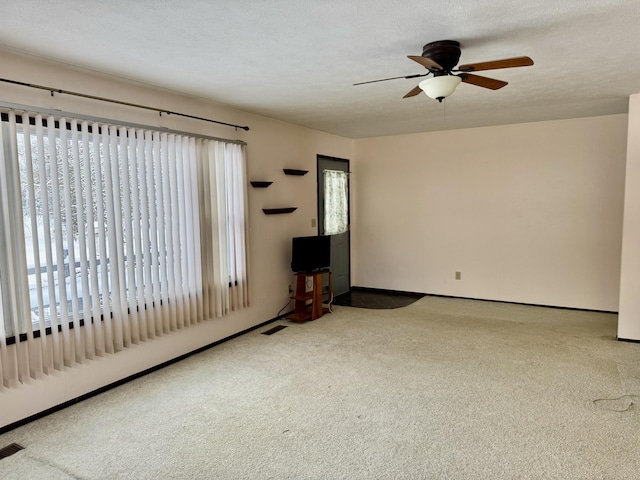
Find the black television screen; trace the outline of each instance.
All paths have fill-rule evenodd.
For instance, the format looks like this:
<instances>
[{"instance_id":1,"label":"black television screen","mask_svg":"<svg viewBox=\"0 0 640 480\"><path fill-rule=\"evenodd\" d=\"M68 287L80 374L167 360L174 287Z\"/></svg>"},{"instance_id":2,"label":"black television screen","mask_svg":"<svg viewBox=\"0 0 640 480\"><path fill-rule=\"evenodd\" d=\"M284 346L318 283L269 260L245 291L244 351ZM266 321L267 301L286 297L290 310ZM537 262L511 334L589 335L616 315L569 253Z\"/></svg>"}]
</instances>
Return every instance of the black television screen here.
<instances>
[{"instance_id":1,"label":"black television screen","mask_svg":"<svg viewBox=\"0 0 640 480\"><path fill-rule=\"evenodd\" d=\"M330 267L330 236L309 236L307 237L294 237L292 240L292 258L291 267L294 272L299 273L307 273L312 272Z\"/></svg>"}]
</instances>

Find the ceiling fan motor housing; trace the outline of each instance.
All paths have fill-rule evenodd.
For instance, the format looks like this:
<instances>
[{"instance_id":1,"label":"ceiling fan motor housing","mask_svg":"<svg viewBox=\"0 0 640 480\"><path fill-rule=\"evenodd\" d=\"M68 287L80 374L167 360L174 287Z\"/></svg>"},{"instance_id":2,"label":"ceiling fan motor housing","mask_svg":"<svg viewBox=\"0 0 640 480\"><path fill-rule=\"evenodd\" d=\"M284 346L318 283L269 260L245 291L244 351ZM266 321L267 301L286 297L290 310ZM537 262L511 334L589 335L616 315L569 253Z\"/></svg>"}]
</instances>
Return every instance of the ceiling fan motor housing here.
<instances>
[{"instance_id":1,"label":"ceiling fan motor housing","mask_svg":"<svg viewBox=\"0 0 640 480\"><path fill-rule=\"evenodd\" d=\"M422 56L431 59L444 68L441 70L433 70L435 76L437 76L450 74L452 69L457 65L461 54L460 43L456 41L448 40L441 41L437 41L426 44L423 48Z\"/></svg>"}]
</instances>

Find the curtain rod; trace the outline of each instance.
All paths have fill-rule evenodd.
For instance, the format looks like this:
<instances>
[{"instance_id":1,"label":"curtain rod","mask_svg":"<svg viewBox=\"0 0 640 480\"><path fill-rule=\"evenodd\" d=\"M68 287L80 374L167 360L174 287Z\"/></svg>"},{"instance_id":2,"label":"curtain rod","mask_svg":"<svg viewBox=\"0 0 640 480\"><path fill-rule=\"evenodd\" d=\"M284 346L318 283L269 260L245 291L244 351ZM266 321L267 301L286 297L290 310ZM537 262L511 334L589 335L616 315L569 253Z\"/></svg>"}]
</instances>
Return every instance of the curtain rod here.
<instances>
[{"instance_id":1,"label":"curtain rod","mask_svg":"<svg viewBox=\"0 0 640 480\"><path fill-rule=\"evenodd\" d=\"M101 117L90 116L76 113L59 110L45 109L27 105L16 104L8 102L0 101L0 112L1 120L6 121L4 110L22 111L28 114L39 114L57 117L69 117L73 119L114 125L155 131L218 141L246 146L248 144L241 140L236 140L176 130L168 128L129 122Z\"/></svg>"},{"instance_id":2,"label":"curtain rod","mask_svg":"<svg viewBox=\"0 0 640 480\"><path fill-rule=\"evenodd\" d=\"M175 115L204 121L223 125L247 131L249 130L249 126L242 126L223 122L201 117L181 113L158 108L100 97L56 88L22 82L3 78L0 78L0 81L7 83L19 85L37 89L50 91L52 97L54 93L65 94L95 100L133 107L143 109L159 112L159 114L165 113L168 115Z\"/></svg>"}]
</instances>

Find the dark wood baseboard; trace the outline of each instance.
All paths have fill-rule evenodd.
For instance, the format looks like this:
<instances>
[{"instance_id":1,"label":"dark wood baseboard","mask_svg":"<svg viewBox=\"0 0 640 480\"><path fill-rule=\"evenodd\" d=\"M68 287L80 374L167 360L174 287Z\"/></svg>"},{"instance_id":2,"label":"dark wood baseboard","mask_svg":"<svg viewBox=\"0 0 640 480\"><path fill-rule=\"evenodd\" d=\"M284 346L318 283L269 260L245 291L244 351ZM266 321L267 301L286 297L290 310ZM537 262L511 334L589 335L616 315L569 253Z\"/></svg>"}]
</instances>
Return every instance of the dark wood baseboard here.
<instances>
[{"instance_id":1,"label":"dark wood baseboard","mask_svg":"<svg viewBox=\"0 0 640 480\"><path fill-rule=\"evenodd\" d=\"M353 286L349 289L352 292L381 293L381 294L390 295L415 296L416 298L420 298L429 295L424 293L404 291L383 289L365 287Z\"/></svg>"},{"instance_id":2,"label":"dark wood baseboard","mask_svg":"<svg viewBox=\"0 0 640 480\"><path fill-rule=\"evenodd\" d=\"M0 435L38 419L42 418L50 414L61 410L87 399L166 367L189 357L207 350L225 342L284 318L293 312L290 311L225 338L204 346L175 358L112 383L48 409L0 428ZM619 312L611 311L587 309L539 304L535 304L488 299L476 298L403 291L354 286L350 290L391 295L413 296L420 298L425 296L458 299L483 301L518 305L531 306L600 313L616 314ZM620 338L618 336L617 341L633 343L640 343L640 340Z\"/></svg>"},{"instance_id":3,"label":"dark wood baseboard","mask_svg":"<svg viewBox=\"0 0 640 480\"><path fill-rule=\"evenodd\" d=\"M539 304L490 299L471 297L467 297L448 295L427 293L402 291L363 287L353 286L350 291L357 291L377 293L381 293L389 295L404 295L411 296L415 295L419 298L426 296L434 297L482 301L518 305L560 309L567 310L582 311L598 313L617 314L617 311L599 310L574 307L557 306L553 305Z\"/></svg>"},{"instance_id":4,"label":"dark wood baseboard","mask_svg":"<svg viewBox=\"0 0 640 480\"><path fill-rule=\"evenodd\" d=\"M19 427L76 404L82 401L95 396L156 371L185 359L193 355L200 353L216 346L267 325L283 318L292 312L286 312L286 313L249 328L225 338L204 346L175 358L162 363L92 391L45 410L0 428L0 435Z\"/></svg>"},{"instance_id":5,"label":"dark wood baseboard","mask_svg":"<svg viewBox=\"0 0 640 480\"><path fill-rule=\"evenodd\" d=\"M622 338L618 337L617 340L621 342L636 343L640 344L640 340L636 339L630 339Z\"/></svg>"}]
</instances>

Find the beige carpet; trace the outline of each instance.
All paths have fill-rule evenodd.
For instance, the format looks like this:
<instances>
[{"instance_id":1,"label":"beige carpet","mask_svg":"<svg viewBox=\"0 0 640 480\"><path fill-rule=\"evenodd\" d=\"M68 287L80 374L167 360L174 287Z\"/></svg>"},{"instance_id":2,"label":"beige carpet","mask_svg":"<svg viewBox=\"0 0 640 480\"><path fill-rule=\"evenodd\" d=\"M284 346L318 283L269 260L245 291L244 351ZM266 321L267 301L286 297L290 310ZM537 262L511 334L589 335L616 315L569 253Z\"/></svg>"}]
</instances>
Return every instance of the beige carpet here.
<instances>
[{"instance_id":1,"label":"beige carpet","mask_svg":"<svg viewBox=\"0 0 640 480\"><path fill-rule=\"evenodd\" d=\"M615 341L616 315L455 299L428 297L398 310L369 310L335 306L335 313L310 323L292 325L270 336L252 332L157 372L0 436L0 447L16 441L26 449L0 462L1 479L514 479L640 479L640 396L606 400L628 394L640 394L640 345Z\"/></svg>"}]
</instances>

